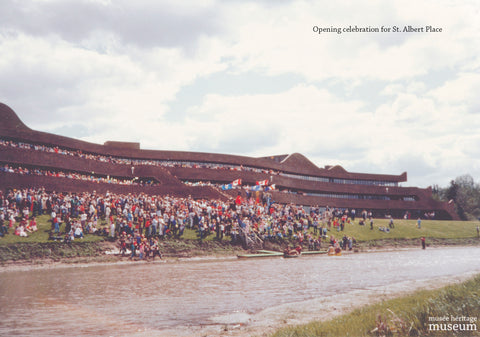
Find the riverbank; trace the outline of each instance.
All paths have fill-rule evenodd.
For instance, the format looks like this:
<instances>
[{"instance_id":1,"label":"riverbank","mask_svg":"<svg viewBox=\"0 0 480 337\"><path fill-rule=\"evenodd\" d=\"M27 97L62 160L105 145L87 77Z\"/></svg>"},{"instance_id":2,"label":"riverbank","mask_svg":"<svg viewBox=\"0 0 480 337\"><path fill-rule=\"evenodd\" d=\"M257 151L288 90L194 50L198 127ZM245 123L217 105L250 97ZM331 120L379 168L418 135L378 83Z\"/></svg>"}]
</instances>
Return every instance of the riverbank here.
<instances>
[{"instance_id":1,"label":"riverbank","mask_svg":"<svg viewBox=\"0 0 480 337\"><path fill-rule=\"evenodd\" d=\"M449 277L429 282L427 288L423 285L412 294L401 294L393 299L387 299L391 296L381 294L381 301L372 299L368 306L353 310L348 310L337 317L324 317L307 324L291 326L283 328L274 333L271 337L312 336L323 336L327 337L346 336L424 336L428 335L437 336L480 336L478 329L480 316L480 304L478 293L480 286L480 274L473 276L469 273L453 278ZM399 284L393 286L401 291L406 284ZM408 286L416 288L418 284Z\"/></svg>"},{"instance_id":2,"label":"riverbank","mask_svg":"<svg viewBox=\"0 0 480 337\"><path fill-rule=\"evenodd\" d=\"M358 221L352 222L345 226L344 231L340 231L332 227L327 233L328 239L323 240L321 249L325 249L329 245L328 241L333 237L340 241L343 236L355 238L354 252L362 252L376 250L393 250L409 248L415 249L420 247L420 237L426 237L427 249L432 247L469 246L480 246L480 240L477 236L477 222L424 220L420 229L415 220L395 220L394 228L388 231L380 230L389 227L389 221L385 219L374 219L373 231L369 226L360 226ZM38 265L121 262L129 260L114 253L118 251L118 241L109 241L107 237L91 234L86 234L84 239L78 239L68 244L58 241L51 241L51 225L46 214L38 217L38 231L30 234L26 238L11 234L0 238L0 271L13 265ZM240 243L232 244L229 236L224 236L222 240L217 240L213 231L202 240L199 240L196 230L186 228L181 238L165 238L160 241L160 251L166 259L173 259L199 257L234 257L235 255L255 252L243 249ZM289 238L274 238L265 240L263 249L282 252L287 245L297 245L298 241L293 236ZM311 227L309 233L315 235ZM304 250L308 245L304 241Z\"/></svg>"},{"instance_id":3,"label":"riverbank","mask_svg":"<svg viewBox=\"0 0 480 337\"><path fill-rule=\"evenodd\" d=\"M29 243L18 243L6 245L0 245L0 271L23 270L30 270L36 268L50 268L66 266L78 266L106 264L151 263L151 261L141 261L137 258L131 259L127 256L119 255L118 242L105 240L93 242L73 242L68 244L59 242ZM190 240L166 240L160 242L160 247L163 257L163 262L168 261L172 262L187 259L197 258L206 259L236 258L237 254L254 253L255 251L243 249L241 245L234 245L227 241L220 241L212 240L208 241ZM420 241L416 239L398 239L390 239L374 240L359 242L352 251L345 251L344 254L353 254L363 252L400 250L411 249L420 249ZM434 239L428 239L427 249L449 247L480 246L480 240L476 238L450 239ZM280 243L266 241L263 249L282 252L288 242Z\"/></svg>"},{"instance_id":4,"label":"riverbank","mask_svg":"<svg viewBox=\"0 0 480 337\"><path fill-rule=\"evenodd\" d=\"M118 263L129 263L142 262L138 258L130 259L128 255L122 256L119 252L118 242L105 240L96 242L76 242L68 243L54 242L32 243L19 243L0 246L0 271L5 270L19 270L45 267L49 268L64 265L69 266L91 264ZM238 254L245 253L241 246L233 245L226 241L173 240L169 240L160 242L160 250L164 260L174 260L199 257L234 257ZM156 261L160 260L157 256Z\"/></svg>"}]
</instances>

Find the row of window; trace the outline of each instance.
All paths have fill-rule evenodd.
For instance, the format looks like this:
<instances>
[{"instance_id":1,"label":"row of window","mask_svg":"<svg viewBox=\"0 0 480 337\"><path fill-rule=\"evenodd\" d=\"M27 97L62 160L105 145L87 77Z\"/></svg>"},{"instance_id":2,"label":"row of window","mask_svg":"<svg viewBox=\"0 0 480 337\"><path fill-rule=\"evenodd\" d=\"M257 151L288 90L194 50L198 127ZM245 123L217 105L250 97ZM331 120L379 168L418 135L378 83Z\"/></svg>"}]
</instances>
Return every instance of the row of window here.
<instances>
[{"instance_id":1,"label":"row of window","mask_svg":"<svg viewBox=\"0 0 480 337\"><path fill-rule=\"evenodd\" d=\"M324 193L314 193L308 192L310 193L304 193L304 195L331 198L351 199L366 200L390 200L392 199L388 196L382 195L368 195L346 194ZM411 196L407 196L402 198L403 201L416 201L415 197Z\"/></svg>"},{"instance_id":2,"label":"row of window","mask_svg":"<svg viewBox=\"0 0 480 337\"><path fill-rule=\"evenodd\" d=\"M373 180L349 179L343 179L323 177L309 176L294 174L280 172L279 175L284 176L289 178L320 182L343 184L368 185L379 186L389 186L394 187L398 186L398 182L387 181Z\"/></svg>"},{"instance_id":3,"label":"row of window","mask_svg":"<svg viewBox=\"0 0 480 337\"><path fill-rule=\"evenodd\" d=\"M304 180L340 184L368 185L379 186L398 186L398 182L390 181L369 180L355 179L344 179L303 175L281 172L268 169L264 169L239 165L226 164L206 162L200 162L176 160L164 160L142 159L123 158L112 156L108 156L92 154L86 154L79 151L74 151L41 145L9 141L1 139L0 145L7 146L11 146L28 149L39 150L49 152L55 152L60 154L84 157L88 159L95 159L104 162L112 162L120 164L147 165L170 167L203 168L242 171L247 171L274 175L278 175L290 178Z\"/></svg>"}]
</instances>

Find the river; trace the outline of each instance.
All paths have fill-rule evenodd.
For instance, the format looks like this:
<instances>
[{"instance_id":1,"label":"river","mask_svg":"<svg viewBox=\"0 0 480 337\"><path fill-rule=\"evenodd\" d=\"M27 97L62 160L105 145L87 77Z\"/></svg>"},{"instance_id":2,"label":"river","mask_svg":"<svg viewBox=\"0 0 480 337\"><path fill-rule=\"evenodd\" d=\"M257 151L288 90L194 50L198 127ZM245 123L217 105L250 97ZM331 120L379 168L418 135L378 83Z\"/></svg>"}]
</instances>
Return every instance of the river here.
<instances>
[{"instance_id":1,"label":"river","mask_svg":"<svg viewBox=\"0 0 480 337\"><path fill-rule=\"evenodd\" d=\"M258 313L269 309L293 306L310 301L379 288L395 289L394 285L423 281L427 283L438 278L448 279L464 273L480 273L480 248L466 247L349 254L337 257L330 257L323 255L304 256L294 259L275 257L263 259L191 259L187 261L78 266L73 267L0 272L0 336L120 336L135 335L142 336L175 334L180 336L203 335L208 327L215 327L218 334L234 334L234 330L247 326Z\"/></svg>"}]
</instances>

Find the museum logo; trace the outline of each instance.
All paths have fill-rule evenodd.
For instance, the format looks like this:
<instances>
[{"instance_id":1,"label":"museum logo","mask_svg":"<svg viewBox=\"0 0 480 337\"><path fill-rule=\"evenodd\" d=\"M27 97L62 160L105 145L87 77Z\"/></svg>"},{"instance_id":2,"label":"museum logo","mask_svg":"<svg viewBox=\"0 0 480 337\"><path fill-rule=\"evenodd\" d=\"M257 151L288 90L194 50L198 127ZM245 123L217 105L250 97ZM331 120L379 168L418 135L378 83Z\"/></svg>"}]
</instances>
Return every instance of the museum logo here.
<instances>
[{"instance_id":1,"label":"museum logo","mask_svg":"<svg viewBox=\"0 0 480 337\"><path fill-rule=\"evenodd\" d=\"M431 331L449 331L454 332L473 331L477 331L477 317L453 316L443 316L439 317L429 317L428 330Z\"/></svg>"}]
</instances>

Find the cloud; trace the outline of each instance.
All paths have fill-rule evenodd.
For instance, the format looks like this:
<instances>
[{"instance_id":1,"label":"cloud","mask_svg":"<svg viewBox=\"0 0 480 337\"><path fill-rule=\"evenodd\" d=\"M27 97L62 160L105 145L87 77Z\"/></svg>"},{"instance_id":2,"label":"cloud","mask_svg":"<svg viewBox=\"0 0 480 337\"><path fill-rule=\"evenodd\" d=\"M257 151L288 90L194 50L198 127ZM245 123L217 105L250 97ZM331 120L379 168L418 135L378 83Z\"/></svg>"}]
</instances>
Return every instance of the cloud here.
<instances>
[{"instance_id":1,"label":"cloud","mask_svg":"<svg viewBox=\"0 0 480 337\"><path fill-rule=\"evenodd\" d=\"M0 35L0 100L11 106L31 128L100 143L109 140L137 141L143 148L228 153L256 156L301 152L319 166L341 164L349 171L396 174L409 170L409 183L422 186L449 181L469 167L471 176L480 177L478 149L480 69L479 10L475 1L416 1L326 2L300 1L263 2L245 1L119 1L97 0L71 1L48 0L19 2L7 0L2 3ZM314 33L313 27L355 27L431 26L442 27L442 33Z\"/></svg>"},{"instance_id":2,"label":"cloud","mask_svg":"<svg viewBox=\"0 0 480 337\"><path fill-rule=\"evenodd\" d=\"M313 86L299 85L289 90L273 94L233 96L207 95L202 104L191 109L186 125L200 125L201 131L196 133L199 138L209 130L214 133L219 145L215 149L222 151L221 144L229 143L228 139L237 134L243 135L241 139L248 139L253 146L249 149L244 149L245 152L255 156L293 152L297 152L299 148L305 153L316 151L320 148L325 148L327 153L339 148L341 144L352 143L356 136L354 131L358 124L363 122L362 113L358 113L356 118L352 118L351 111L359 110L360 102L343 102L327 91L319 89ZM277 141L263 142L264 135L270 135ZM253 144L250 139L258 139Z\"/></svg>"},{"instance_id":3,"label":"cloud","mask_svg":"<svg viewBox=\"0 0 480 337\"><path fill-rule=\"evenodd\" d=\"M32 36L56 36L75 45L89 40L98 35L113 33L122 45L132 45L145 48L164 47L179 47L187 49L192 47L202 35L209 35L215 33L222 26L221 17L211 2L206 1L202 2L190 1L181 3L170 1L164 1L138 0L134 2L125 0L111 1L57 1L25 1L21 7L16 1L6 0L2 7L0 18L5 29L19 31Z\"/></svg>"}]
</instances>

